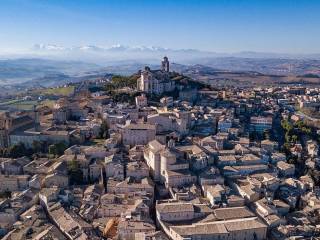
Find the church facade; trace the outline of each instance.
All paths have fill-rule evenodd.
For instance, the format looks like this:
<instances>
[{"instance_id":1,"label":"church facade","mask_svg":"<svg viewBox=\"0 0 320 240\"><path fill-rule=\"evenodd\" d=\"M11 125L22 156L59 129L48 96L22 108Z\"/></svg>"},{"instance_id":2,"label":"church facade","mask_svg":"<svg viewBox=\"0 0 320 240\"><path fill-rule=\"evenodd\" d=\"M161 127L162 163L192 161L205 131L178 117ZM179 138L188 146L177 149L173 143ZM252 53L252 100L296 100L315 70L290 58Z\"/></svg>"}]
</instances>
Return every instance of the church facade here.
<instances>
[{"instance_id":1,"label":"church facade","mask_svg":"<svg viewBox=\"0 0 320 240\"><path fill-rule=\"evenodd\" d=\"M152 70L148 67L146 67L142 72L141 70L141 75L139 79L137 81L137 86L138 90L147 93L151 94L160 95L163 93L173 91L175 88L175 83L170 77L169 66L169 62L167 57L164 57L162 62L161 63L161 69L159 70Z\"/></svg>"},{"instance_id":2,"label":"church facade","mask_svg":"<svg viewBox=\"0 0 320 240\"><path fill-rule=\"evenodd\" d=\"M34 126L35 122L33 118L32 118L27 114L12 116L7 112L4 112L0 114L0 148L5 148L11 145L10 136L10 134L21 128L28 126Z\"/></svg>"}]
</instances>

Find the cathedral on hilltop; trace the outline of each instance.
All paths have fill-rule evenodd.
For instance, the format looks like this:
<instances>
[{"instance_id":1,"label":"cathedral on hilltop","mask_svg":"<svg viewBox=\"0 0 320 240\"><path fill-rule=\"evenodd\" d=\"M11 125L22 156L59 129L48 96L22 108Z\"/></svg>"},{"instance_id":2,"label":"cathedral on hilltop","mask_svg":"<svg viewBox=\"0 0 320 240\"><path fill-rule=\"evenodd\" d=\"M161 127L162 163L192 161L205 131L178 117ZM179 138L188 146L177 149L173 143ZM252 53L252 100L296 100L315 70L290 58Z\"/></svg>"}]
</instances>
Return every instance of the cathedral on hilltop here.
<instances>
[{"instance_id":1,"label":"cathedral on hilltop","mask_svg":"<svg viewBox=\"0 0 320 240\"><path fill-rule=\"evenodd\" d=\"M169 61L167 57L164 57L162 62L161 63L161 69L159 70L151 70L147 65L143 71L141 71L141 76L137 81L137 87L139 91L142 91L151 94L161 95L162 93L167 92L173 91L175 88L175 82L170 78L169 65Z\"/></svg>"}]
</instances>

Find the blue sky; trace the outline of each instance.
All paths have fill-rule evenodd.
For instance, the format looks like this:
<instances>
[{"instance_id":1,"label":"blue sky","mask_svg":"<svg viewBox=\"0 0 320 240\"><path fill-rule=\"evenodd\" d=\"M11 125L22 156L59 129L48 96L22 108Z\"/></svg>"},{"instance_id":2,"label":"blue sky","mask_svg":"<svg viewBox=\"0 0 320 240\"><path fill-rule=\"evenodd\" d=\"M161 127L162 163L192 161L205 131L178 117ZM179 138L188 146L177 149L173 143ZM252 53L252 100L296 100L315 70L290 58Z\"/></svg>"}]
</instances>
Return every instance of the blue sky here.
<instances>
[{"instance_id":1,"label":"blue sky","mask_svg":"<svg viewBox=\"0 0 320 240\"><path fill-rule=\"evenodd\" d=\"M37 43L47 43L68 46L89 45L110 46L118 43L131 46L158 46L172 48L190 48L220 52L256 51L263 52L298 53L320 53L320 0L314 0L183 0L162 1L154 0L23 0L1 0L0 11L0 49L17 51L30 48Z\"/></svg>"}]
</instances>

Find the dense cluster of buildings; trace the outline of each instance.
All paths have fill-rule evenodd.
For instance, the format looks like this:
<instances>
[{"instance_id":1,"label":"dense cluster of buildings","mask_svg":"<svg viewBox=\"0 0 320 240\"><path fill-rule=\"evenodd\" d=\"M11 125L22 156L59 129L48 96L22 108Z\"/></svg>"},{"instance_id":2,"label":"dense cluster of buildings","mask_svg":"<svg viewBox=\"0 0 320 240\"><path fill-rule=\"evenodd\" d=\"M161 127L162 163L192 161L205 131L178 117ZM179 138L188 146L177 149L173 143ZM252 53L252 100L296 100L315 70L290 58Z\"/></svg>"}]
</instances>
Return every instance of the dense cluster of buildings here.
<instances>
[{"instance_id":1,"label":"dense cluster of buildings","mask_svg":"<svg viewBox=\"0 0 320 240\"><path fill-rule=\"evenodd\" d=\"M3 113L0 117L1 149L22 142L29 148L37 141L49 144L63 142L67 148L60 154L41 154L16 158L0 157L0 235L5 239L71 239L77 240L92 239L163 240L167 239L182 240L217 239L233 240L294 239L309 239L320 236L320 191L319 184L320 162L317 138L320 132L313 124L311 133L305 130L300 138L288 143L289 147L283 151L285 135L281 122L285 120L292 123L308 118L294 109L296 103L304 104L311 92L314 99L320 96L320 89L280 88L252 89L210 89L198 86L193 88L172 78L168 58L164 57L160 70L151 70L147 66L137 81L138 94L134 103L113 101L107 93L77 93L73 96L59 99L51 109L35 108L27 113ZM179 94L172 97L171 92L176 90Z\"/></svg>"}]
</instances>

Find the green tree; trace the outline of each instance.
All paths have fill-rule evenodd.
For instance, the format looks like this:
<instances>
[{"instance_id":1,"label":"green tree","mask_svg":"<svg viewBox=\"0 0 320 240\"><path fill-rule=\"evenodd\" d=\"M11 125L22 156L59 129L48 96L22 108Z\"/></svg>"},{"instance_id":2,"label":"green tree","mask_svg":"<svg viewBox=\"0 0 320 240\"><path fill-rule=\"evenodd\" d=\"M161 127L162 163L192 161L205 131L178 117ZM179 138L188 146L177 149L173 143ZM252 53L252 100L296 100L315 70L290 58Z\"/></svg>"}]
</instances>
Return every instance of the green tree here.
<instances>
[{"instance_id":1,"label":"green tree","mask_svg":"<svg viewBox=\"0 0 320 240\"><path fill-rule=\"evenodd\" d=\"M282 120L281 123L281 127L287 132L291 131L293 128L292 124L287 120Z\"/></svg>"},{"instance_id":2,"label":"green tree","mask_svg":"<svg viewBox=\"0 0 320 240\"><path fill-rule=\"evenodd\" d=\"M8 148L8 156L14 158L16 158L28 155L29 152L27 150L24 144L23 143L19 143L19 144L14 145Z\"/></svg>"},{"instance_id":3,"label":"green tree","mask_svg":"<svg viewBox=\"0 0 320 240\"><path fill-rule=\"evenodd\" d=\"M290 149L291 146L290 143L287 142L283 144L282 148L282 152L283 152L287 155L285 156L289 156L291 154Z\"/></svg>"},{"instance_id":4,"label":"green tree","mask_svg":"<svg viewBox=\"0 0 320 240\"><path fill-rule=\"evenodd\" d=\"M291 143L291 137L289 133L287 131L285 134L285 142L289 143L290 141Z\"/></svg>"},{"instance_id":5,"label":"green tree","mask_svg":"<svg viewBox=\"0 0 320 240\"><path fill-rule=\"evenodd\" d=\"M49 144L49 152L48 150L49 154L56 156L57 154L57 150L55 144L51 144L50 146Z\"/></svg>"},{"instance_id":6,"label":"green tree","mask_svg":"<svg viewBox=\"0 0 320 240\"><path fill-rule=\"evenodd\" d=\"M62 155L67 148L67 144L63 141L55 144L56 148L56 151L58 155Z\"/></svg>"},{"instance_id":7,"label":"green tree","mask_svg":"<svg viewBox=\"0 0 320 240\"><path fill-rule=\"evenodd\" d=\"M109 129L108 125L106 121L103 121L101 125L100 130L99 137L102 138L107 138L108 136L108 129Z\"/></svg>"},{"instance_id":8,"label":"green tree","mask_svg":"<svg viewBox=\"0 0 320 240\"><path fill-rule=\"evenodd\" d=\"M60 143L53 144L49 146L49 154L56 156L58 155L58 156L62 155L67 147L68 146L64 143L66 142L58 142Z\"/></svg>"},{"instance_id":9,"label":"green tree","mask_svg":"<svg viewBox=\"0 0 320 240\"><path fill-rule=\"evenodd\" d=\"M76 154L72 161L71 160L68 164L68 173L70 177L70 183L73 184L82 184L83 182L83 173L81 169L80 168L79 164L77 160L77 156Z\"/></svg>"},{"instance_id":10,"label":"green tree","mask_svg":"<svg viewBox=\"0 0 320 240\"><path fill-rule=\"evenodd\" d=\"M32 149L34 153L40 153L42 150L42 145L40 141L36 141L36 140L32 142Z\"/></svg>"},{"instance_id":11,"label":"green tree","mask_svg":"<svg viewBox=\"0 0 320 240\"><path fill-rule=\"evenodd\" d=\"M105 90L108 91L112 91L117 90L117 89L126 87L133 88L133 89L136 88L137 82L137 80L139 76L135 74L136 75L128 76L130 77L125 76L117 75L112 76L112 80L105 85Z\"/></svg>"},{"instance_id":12,"label":"green tree","mask_svg":"<svg viewBox=\"0 0 320 240\"><path fill-rule=\"evenodd\" d=\"M298 139L298 136L296 135L292 135L291 137L291 141L294 143L296 143Z\"/></svg>"}]
</instances>

